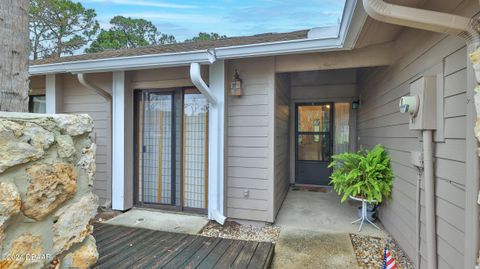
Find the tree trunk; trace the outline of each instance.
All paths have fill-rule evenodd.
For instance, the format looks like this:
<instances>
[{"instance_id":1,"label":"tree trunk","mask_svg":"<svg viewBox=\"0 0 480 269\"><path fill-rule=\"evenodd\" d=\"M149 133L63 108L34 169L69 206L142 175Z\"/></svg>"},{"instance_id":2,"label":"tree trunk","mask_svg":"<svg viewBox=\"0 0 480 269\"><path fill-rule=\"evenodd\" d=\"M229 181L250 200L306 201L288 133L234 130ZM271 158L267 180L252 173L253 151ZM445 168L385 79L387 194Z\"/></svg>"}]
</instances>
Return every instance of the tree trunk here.
<instances>
[{"instance_id":1,"label":"tree trunk","mask_svg":"<svg viewBox=\"0 0 480 269\"><path fill-rule=\"evenodd\" d=\"M5 111L28 112L28 100L29 78L28 71L29 39L28 10L29 0L0 0L0 95L0 111Z\"/></svg>"}]
</instances>

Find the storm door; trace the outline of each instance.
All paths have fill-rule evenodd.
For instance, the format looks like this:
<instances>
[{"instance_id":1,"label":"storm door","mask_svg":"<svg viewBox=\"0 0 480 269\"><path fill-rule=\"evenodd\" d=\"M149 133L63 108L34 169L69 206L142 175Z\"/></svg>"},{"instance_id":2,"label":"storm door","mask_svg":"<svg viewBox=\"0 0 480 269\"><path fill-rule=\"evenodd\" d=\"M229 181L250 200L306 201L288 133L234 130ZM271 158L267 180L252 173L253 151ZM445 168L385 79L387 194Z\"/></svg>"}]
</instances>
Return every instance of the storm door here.
<instances>
[{"instance_id":1,"label":"storm door","mask_svg":"<svg viewBox=\"0 0 480 269\"><path fill-rule=\"evenodd\" d=\"M295 183L302 184L328 185L330 181L329 177L332 170L328 166L333 150L333 103L309 103L307 104L296 104L295 145L296 145L295 172Z\"/></svg>"}]
</instances>

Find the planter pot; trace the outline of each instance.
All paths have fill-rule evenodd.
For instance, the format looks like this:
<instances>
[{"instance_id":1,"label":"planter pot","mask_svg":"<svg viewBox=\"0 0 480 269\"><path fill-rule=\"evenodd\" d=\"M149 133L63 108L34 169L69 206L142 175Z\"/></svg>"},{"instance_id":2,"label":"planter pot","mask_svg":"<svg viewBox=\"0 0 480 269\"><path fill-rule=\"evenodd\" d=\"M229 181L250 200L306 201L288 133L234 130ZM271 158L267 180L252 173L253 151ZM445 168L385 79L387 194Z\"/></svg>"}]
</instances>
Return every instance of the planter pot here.
<instances>
[{"instance_id":1,"label":"planter pot","mask_svg":"<svg viewBox=\"0 0 480 269\"><path fill-rule=\"evenodd\" d=\"M376 220L377 218L377 210L378 206L373 204L368 203L367 210L367 216L368 220L372 221L372 222ZM361 206L359 206L358 209L358 216L361 217Z\"/></svg>"}]
</instances>

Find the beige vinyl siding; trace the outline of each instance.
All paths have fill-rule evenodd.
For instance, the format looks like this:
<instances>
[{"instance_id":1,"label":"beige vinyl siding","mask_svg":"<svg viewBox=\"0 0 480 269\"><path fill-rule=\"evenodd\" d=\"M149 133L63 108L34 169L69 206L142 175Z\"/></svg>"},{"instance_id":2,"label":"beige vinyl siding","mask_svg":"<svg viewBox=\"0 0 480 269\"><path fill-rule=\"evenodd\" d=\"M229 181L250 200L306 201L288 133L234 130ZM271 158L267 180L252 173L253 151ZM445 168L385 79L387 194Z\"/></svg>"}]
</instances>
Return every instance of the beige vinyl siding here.
<instances>
[{"instance_id":1,"label":"beige vinyl siding","mask_svg":"<svg viewBox=\"0 0 480 269\"><path fill-rule=\"evenodd\" d=\"M288 74L278 74L275 78L275 131L274 178L273 177L274 184L274 212L274 217L276 216L284 200L289 188L290 180L289 162L290 158L289 132L290 120L290 82Z\"/></svg>"},{"instance_id":2,"label":"beige vinyl siding","mask_svg":"<svg viewBox=\"0 0 480 269\"><path fill-rule=\"evenodd\" d=\"M416 259L415 248L416 244L415 215L416 202L415 194L418 170L411 165L410 152L422 148L419 131L411 131L408 127L409 120L407 115L399 113L398 104L400 97L409 94L409 83L423 75L437 75L438 113L438 129L435 134L436 180L436 203L438 268L464 268L465 212L465 153L466 143L465 138L466 108L467 54L462 39L414 30L408 30L403 32L397 40L398 62L387 68L376 68L359 74L360 82L360 94L362 102L358 117L358 125L359 145L370 148L377 144L383 144L388 150L392 158L392 166L395 176L392 200L382 205L380 218L385 227L399 243L411 259ZM421 203L421 251L422 255L421 268L426 268L425 253L425 216L423 184L422 182Z\"/></svg>"},{"instance_id":3,"label":"beige vinyl siding","mask_svg":"<svg viewBox=\"0 0 480 269\"><path fill-rule=\"evenodd\" d=\"M226 139L226 159L227 165L226 169L227 191L226 195L227 217L233 218L273 222L273 127L274 117L273 113L274 75L274 63L273 58L257 58L253 59L234 60L227 62L226 71L227 81L230 81L236 68L243 82L243 97L227 96ZM246 191L250 195L245 195Z\"/></svg>"},{"instance_id":4,"label":"beige vinyl siding","mask_svg":"<svg viewBox=\"0 0 480 269\"><path fill-rule=\"evenodd\" d=\"M65 74L56 76L63 76L63 83L62 87L63 99L63 104L62 109L64 113L68 113L89 114L94 120L94 128L92 135L97 145L96 164L96 172L94 184L94 193L98 195L100 199L100 205L107 201L111 200L111 147L110 124L111 120L110 109L110 104L103 97L81 85L75 75L70 75ZM111 73L102 73L100 74L90 74L86 77L94 83L104 89L110 92L112 83L112 77Z\"/></svg>"}]
</instances>

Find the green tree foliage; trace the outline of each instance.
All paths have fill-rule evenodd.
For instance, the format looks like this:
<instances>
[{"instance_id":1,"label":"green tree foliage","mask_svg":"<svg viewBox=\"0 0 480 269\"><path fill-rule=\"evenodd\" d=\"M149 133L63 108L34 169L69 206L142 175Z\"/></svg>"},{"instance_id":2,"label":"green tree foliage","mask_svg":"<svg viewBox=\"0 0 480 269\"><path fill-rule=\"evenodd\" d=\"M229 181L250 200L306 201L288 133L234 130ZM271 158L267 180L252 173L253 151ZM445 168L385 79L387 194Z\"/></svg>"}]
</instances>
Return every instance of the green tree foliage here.
<instances>
[{"instance_id":1,"label":"green tree foliage","mask_svg":"<svg viewBox=\"0 0 480 269\"><path fill-rule=\"evenodd\" d=\"M30 22L31 49L34 59L41 57L58 57L71 54L85 45L97 34L100 25L96 19L96 14L94 10L84 8L81 3L76 3L69 0L30 0L31 7L29 12Z\"/></svg>"},{"instance_id":2,"label":"green tree foliage","mask_svg":"<svg viewBox=\"0 0 480 269\"><path fill-rule=\"evenodd\" d=\"M135 19L128 17L116 16L109 21L113 28L106 30L102 29L100 33L85 52L98 52L111 49L133 48L152 45L175 43L176 42L174 36L160 33L152 22L142 19Z\"/></svg>"},{"instance_id":3,"label":"green tree foliage","mask_svg":"<svg viewBox=\"0 0 480 269\"><path fill-rule=\"evenodd\" d=\"M332 156L333 160L328 167L335 169L331 176L331 183L338 194L342 195L342 203L349 197L347 196L361 197L371 202L375 199L378 203L382 202L382 199L390 197L394 176L390 164L390 157L382 145L377 145L370 151L366 150L355 153L345 153Z\"/></svg>"},{"instance_id":4,"label":"green tree foliage","mask_svg":"<svg viewBox=\"0 0 480 269\"><path fill-rule=\"evenodd\" d=\"M192 42L209 40L213 40L224 39L228 37L225 35L221 35L217 33L212 33L200 32L198 35L190 39L185 40L185 42Z\"/></svg>"}]
</instances>

